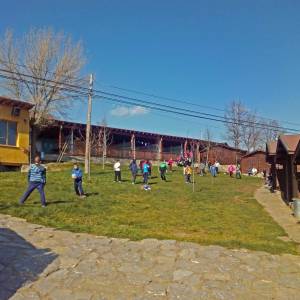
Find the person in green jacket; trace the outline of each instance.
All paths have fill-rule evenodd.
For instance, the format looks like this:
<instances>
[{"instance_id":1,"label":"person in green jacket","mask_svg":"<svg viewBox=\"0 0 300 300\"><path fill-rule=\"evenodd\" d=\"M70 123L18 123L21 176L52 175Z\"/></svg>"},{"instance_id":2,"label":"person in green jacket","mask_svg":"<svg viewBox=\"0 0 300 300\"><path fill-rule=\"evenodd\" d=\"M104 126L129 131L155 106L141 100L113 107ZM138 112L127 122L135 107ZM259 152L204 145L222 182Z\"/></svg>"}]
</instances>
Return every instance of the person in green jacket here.
<instances>
[{"instance_id":1,"label":"person in green jacket","mask_svg":"<svg viewBox=\"0 0 300 300\"><path fill-rule=\"evenodd\" d=\"M162 180L166 181L166 178L167 164L165 160L164 161L160 163L159 168L160 176Z\"/></svg>"}]
</instances>

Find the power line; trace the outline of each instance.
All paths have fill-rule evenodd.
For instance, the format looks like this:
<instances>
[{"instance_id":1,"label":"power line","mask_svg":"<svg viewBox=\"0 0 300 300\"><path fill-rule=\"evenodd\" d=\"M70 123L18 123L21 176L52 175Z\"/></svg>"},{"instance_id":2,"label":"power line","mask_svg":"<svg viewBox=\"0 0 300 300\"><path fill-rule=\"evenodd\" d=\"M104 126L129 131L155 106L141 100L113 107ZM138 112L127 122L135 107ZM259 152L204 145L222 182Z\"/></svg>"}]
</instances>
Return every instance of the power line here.
<instances>
[{"instance_id":1,"label":"power line","mask_svg":"<svg viewBox=\"0 0 300 300\"><path fill-rule=\"evenodd\" d=\"M184 100L181 100L173 98L163 96L155 95L157 94L143 92L132 89L129 89L120 87L113 85L109 85L103 84L104 86L119 90L127 92L129 92L142 95L147 96L154 98L165 100L178 103L186 104L198 107L214 110L219 111L226 112L226 110L209 106L203 105L198 104Z\"/></svg>"},{"instance_id":2,"label":"power line","mask_svg":"<svg viewBox=\"0 0 300 300\"><path fill-rule=\"evenodd\" d=\"M210 117L206 117L193 114L189 113L186 113L168 109L163 108L154 106L147 104L141 104L137 102L126 101L126 100L121 99L117 99L100 95L94 95L95 98L100 98L108 101L113 102L136 106L140 106L146 108L160 111L165 112L172 113L177 115L181 115L195 118L202 119L219 122L223 123L238 124L237 122L229 121L222 120ZM289 132L297 132L299 131L292 129L290 129L285 131ZM266 126L262 127L263 126L256 126L257 128L264 129L266 128Z\"/></svg>"},{"instance_id":3,"label":"power line","mask_svg":"<svg viewBox=\"0 0 300 300\"><path fill-rule=\"evenodd\" d=\"M176 103L185 104L208 109L224 112L228 112L228 110L223 109L214 107L197 104L189 101L176 99L174 98L162 96L153 93L149 93L138 91L134 89L129 89L112 85L104 84L108 87L116 89L133 93L139 94L150 97L170 101ZM257 116L262 120L277 121L281 123L284 123L297 126L300 126L300 124L292 122L272 119L267 117ZM106 94L110 96L123 97L126 99L134 99L134 98L116 94L110 93L100 90L93 89L97 92ZM12 64L16 66L19 66L27 70L31 71L29 67L23 64L18 63L14 63L1 60L4 62ZM69 75L66 79L75 79L82 82L86 83L88 82L87 78L77 78ZM79 88L88 91L88 88L80 86L80 87L73 84L63 83L60 82L60 84L64 84L70 87ZM200 114L211 116L218 118L223 118L225 117L212 114L203 113L198 111L199 115ZM23 76L33 77L32 78L38 79L38 77L18 72L14 72ZM44 78L39 78L39 80L46 80L50 82L58 84L59 82L49 79ZM268 127L272 127L276 129L284 129L280 126L276 126L268 125ZM48 71L48 73L56 75L58 73ZM260 125L265 126L265 124L259 123L255 123ZM287 128L288 130L292 130L296 131L296 129ZM6 72L9 70L0 69L2 71ZM141 101L146 101L144 100L138 99ZM245 123L249 121L244 120ZM178 109L183 109L182 107ZM192 110L187 110L190 111Z\"/></svg>"},{"instance_id":4,"label":"power line","mask_svg":"<svg viewBox=\"0 0 300 300\"><path fill-rule=\"evenodd\" d=\"M209 114L177 107L166 105L144 100L111 93L105 92L100 90L94 89L93 92L96 92L114 97L114 98L109 97L95 94L96 97L101 98L106 100L129 105L133 105L176 114L219 122L226 124L251 125L255 125L257 128L266 129L264 128L275 129L283 129L288 132L298 132L297 129L281 127L243 120L242 122L237 122L225 119L225 118L217 115ZM34 84L45 86L45 82L50 83L56 84L60 85L59 89L77 93L81 93L82 95L87 96L89 92L88 88L83 87L47 79L37 77L26 74L18 73L2 69L0 71L20 76L20 75L37 80L44 82L44 83L28 81L29 80L14 78L16 77L2 76L2 77ZM53 88L57 86L48 86L49 87ZM200 115L195 115L196 112ZM130 100L130 101L123 100L125 99ZM67 85L67 88L63 87Z\"/></svg>"},{"instance_id":5,"label":"power line","mask_svg":"<svg viewBox=\"0 0 300 300\"><path fill-rule=\"evenodd\" d=\"M115 89L123 91L142 95L147 96L154 98L165 100L176 103L180 103L190 105L197 107L209 109L218 111L226 113L228 110L215 107L198 104L190 101L185 100L181 100L174 98L162 96L152 93L142 92L134 89L130 89L121 87L114 85L99 83L106 87ZM263 120L274 121L279 121L277 122L298 126L300 126L300 124L298 123L287 121L281 120L277 120L270 118L262 116L258 116L259 118Z\"/></svg>"}]
</instances>

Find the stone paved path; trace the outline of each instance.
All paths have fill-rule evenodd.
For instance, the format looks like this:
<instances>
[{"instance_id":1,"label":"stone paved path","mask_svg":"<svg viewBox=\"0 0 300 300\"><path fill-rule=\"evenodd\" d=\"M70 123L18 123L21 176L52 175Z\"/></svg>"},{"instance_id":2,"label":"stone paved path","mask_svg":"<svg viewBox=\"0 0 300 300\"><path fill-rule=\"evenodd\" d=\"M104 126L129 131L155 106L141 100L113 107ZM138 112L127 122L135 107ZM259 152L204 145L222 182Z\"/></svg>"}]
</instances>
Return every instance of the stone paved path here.
<instances>
[{"instance_id":1,"label":"stone paved path","mask_svg":"<svg viewBox=\"0 0 300 300\"><path fill-rule=\"evenodd\" d=\"M256 299L280 299L287 300L300 298L300 257L289 255L280 256L244 250L230 250L216 246L201 246L196 244L169 240L161 241L150 239L134 242L123 239L114 239L83 234L76 234L27 223L21 219L0 215L0 299L26 300L31 299L54 300L68 300L133 299L137 300L156 299L231 299Z\"/></svg>"},{"instance_id":2,"label":"stone paved path","mask_svg":"<svg viewBox=\"0 0 300 300\"><path fill-rule=\"evenodd\" d=\"M299 221L292 215L292 211L284 202L281 197L279 192L271 193L266 187L262 187L255 192L255 198L265 209L272 217L286 232L290 238L292 240L300 244L300 225ZM299 297L300 300L300 294Z\"/></svg>"}]
</instances>

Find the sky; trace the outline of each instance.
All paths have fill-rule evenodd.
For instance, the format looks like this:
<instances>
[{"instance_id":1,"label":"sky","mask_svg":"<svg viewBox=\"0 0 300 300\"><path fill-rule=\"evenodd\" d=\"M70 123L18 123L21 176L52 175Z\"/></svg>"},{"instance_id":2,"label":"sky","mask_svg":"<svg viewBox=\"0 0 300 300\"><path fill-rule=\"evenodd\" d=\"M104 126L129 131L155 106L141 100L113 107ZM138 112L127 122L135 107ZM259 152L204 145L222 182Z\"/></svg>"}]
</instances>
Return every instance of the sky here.
<instances>
[{"instance_id":1,"label":"sky","mask_svg":"<svg viewBox=\"0 0 300 300\"><path fill-rule=\"evenodd\" d=\"M283 123L287 121L300 124L298 119L300 108L300 0L255 0L251 1L239 0L180 1L176 0L153 1L137 0L93 0L53 0L49 1L31 0L23 1L11 0L1 2L0 21L0 33L2 37L6 28L14 29L16 36L20 36L32 27L51 27L57 31L63 31L73 37L74 41L81 40L84 46L87 63L81 75L93 73L95 77L94 87L117 93L163 104L179 106L207 113L223 115L226 108L232 100L240 99L247 107L262 116L282 121L282 125L294 128L300 128L300 126ZM93 101L92 123L99 123L105 117L109 126L192 137L204 138L204 132L209 128L214 139L220 141L225 140L225 132L222 123L173 115L142 108L115 104L96 99ZM86 118L86 99L77 102L69 112L69 120L84 122ZM110 86L115 86L190 102L204 106L200 107L178 103L114 89Z\"/></svg>"}]
</instances>

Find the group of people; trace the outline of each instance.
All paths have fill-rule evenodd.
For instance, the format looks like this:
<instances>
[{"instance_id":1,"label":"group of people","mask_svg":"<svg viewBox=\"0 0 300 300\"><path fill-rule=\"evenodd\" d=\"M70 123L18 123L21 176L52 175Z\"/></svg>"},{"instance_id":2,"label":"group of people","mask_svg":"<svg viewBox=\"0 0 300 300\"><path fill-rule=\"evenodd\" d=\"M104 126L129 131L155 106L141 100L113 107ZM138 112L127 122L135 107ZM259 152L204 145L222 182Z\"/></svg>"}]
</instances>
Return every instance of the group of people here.
<instances>
[{"instance_id":1,"label":"group of people","mask_svg":"<svg viewBox=\"0 0 300 300\"><path fill-rule=\"evenodd\" d=\"M202 161L201 161L199 165L199 174L200 176L204 176L206 173L206 169L208 169L208 172L214 177L215 177L219 174L221 165L220 164L217 160L213 163L210 162L210 160L207 164ZM236 165L234 165L230 164L227 169L227 174L231 177L235 176L237 179L241 179L241 168L239 163Z\"/></svg>"},{"instance_id":2,"label":"group of people","mask_svg":"<svg viewBox=\"0 0 300 300\"><path fill-rule=\"evenodd\" d=\"M140 171L143 177L143 183L144 185L148 185L149 178L151 178L152 172L152 163L148 160L141 160L138 167L138 165L136 159L134 159L130 162L129 167L129 169L131 173L132 184L136 184L136 179L140 169ZM159 164L159 168L160 176L163 181L167 181L166 176L168 165L171 171L172 169L172 164L168 163L164 160ZM113 166L115 174L115 182L122 182L121 177L121 165L120 160L117 160Z\"/></svg>"},{"instance_id":3,"label":"group of people","mask_svg":"<svg viewBox=\"0 0 300 300\"><path fill-rule=\"evenodd\" d=\"M28 173L28 181L29 183L27 189L20 199L19 204L24 204L27 199L36 188L40 194L41 203L43 208L47 205L44 191L44 187L46 183L46 168L41 165L41 160L39 156L34 158L34 163L30 165ZM143 185L146 190L150 189L148 182L151 177L152 171L152 163L148 160L140 161L139 166L134 158L129 165L129 169L131 173L132 180L132 184L136 184L136 179L139 171L139 169L143 177ZM74 190L77 195L82 198L86 197L82 186L83 174L77 163L74 163L71 175L74 182ZM220 164L217 160L214 164L209 163L205 164L202 160L199 165L199 172L200 176L204 176L206 167L207 167L212 176L216 177L220 170ZM184 175L186 183L191 183L191 177L193 172L192 161L188 156L182 162ZM167 181L166 175L168 168L172 171L173 160L167 162L165 160L159 163L158 168L160 175L161 181ZM113 164L114 174L114 181L120 183L122 182L121 171L121 163L119 159ZM236 178L241 179L241 173L240 164L235 165L229 165L227 171L231 178L235 174ZM253 170L251 170L251 171L253 175Z\"/></svg>"},{"instance_id":4,"label":"group of people","mask_svg":"<svg viewBox=\"0 0 300 300\"><path fill-rule=\"evenodd\" d=\"M20 199L18 204L23 205L34 190L38 190L40 197L42 207L46 207L47 205L44 189L46 182L46 168L41 165L41 158L37 155L34 160L34 163L30 165L28 172L28 186L25 192ZM74 182L74 190L77 195L82 198L85 198L86 196L83 190L82 183L83 174L77 163L74 163L73 168L71 172L71 176Z\"/></svg>"}]
</instances>

